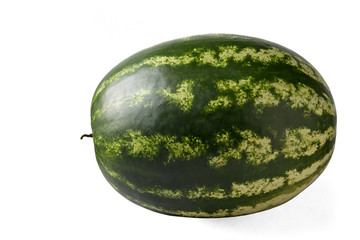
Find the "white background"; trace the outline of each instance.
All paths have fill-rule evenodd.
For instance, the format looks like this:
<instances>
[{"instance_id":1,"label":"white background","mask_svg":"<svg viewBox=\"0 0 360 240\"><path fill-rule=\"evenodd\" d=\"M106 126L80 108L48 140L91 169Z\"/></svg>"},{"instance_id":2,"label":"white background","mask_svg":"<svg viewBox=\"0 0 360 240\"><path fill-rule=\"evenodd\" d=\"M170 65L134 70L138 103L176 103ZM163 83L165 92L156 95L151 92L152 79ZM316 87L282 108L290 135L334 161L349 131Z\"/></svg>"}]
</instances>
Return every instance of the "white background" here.
<instances>
[{"instance_id":1,"label":"white background","mask_svg":"<svg viewBox=\"0 0 360 240\"><path fill-rule=\"evenodd\" d=\"M360 65L359 8L354 1L274 1L195 1L134 1L63 1L0 1L0 159L0 239L226 239L324 239L330 237L341 237L345 239L359 239L359 205L360 169L359 141ZM134 205L113 190L102 175L97 165L91 139L78 140L82 133L91 133L90 120L90 107L92 96L98 84L107 72L122 60L138 51L158 43L176 38L206 33L232 33L262 38L278 43L295 51L304 57L318 69L329 85L336 103L338 118L338 133L335 151L329 166L316 182L294 199L278 208L247 216L221 219L198 219L175 217L158 214Z\"/></svg>"}]
</instances>

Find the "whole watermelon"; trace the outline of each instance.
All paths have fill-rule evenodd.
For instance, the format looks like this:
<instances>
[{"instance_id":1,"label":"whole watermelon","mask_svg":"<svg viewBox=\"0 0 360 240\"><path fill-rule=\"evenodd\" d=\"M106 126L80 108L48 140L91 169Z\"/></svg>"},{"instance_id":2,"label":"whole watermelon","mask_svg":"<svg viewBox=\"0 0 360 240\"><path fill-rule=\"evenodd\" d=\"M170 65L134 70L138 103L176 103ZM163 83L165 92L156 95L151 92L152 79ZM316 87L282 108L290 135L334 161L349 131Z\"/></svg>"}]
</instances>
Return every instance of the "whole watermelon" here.
<instances>
[{"instance_id":1,"label":"whole watermelon","mask_svg":"<svg viewBox=\"0 0 360 240\"><path fill-rule=\"evenodd\" d=\"M275 207L293 198L307 187L323 172L329 161L334 149L336 130L336 112L334 102L328 86L315 68L298 54L280 45L260 39L235 35L213 34L196 36L166 42L141 51L124 60L109 72L98 86L93 97L91 111L91 120L96 157L101 170L108 182L124 197L141 206L164 214L192 217L222 217L249 214Z\"/></svg>"}]
</instances>

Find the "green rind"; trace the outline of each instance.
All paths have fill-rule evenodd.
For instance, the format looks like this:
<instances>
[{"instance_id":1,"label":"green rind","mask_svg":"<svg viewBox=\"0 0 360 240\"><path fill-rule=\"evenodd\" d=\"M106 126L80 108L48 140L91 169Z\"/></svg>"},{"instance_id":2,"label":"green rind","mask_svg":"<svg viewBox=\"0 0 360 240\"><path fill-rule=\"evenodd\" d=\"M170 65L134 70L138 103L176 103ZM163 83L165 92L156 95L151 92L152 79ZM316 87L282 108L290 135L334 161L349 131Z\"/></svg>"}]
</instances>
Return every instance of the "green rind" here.
<instances>
[{"instance_id":1,"label":"green rind","mask_svg":"<svg viewBox=\"0 0 360 240\"><path fill-rule=\"evenodd\" d=\"M315 172L300 181L293 184L289 187L283 187L275 191L264 194L248 197L244 196L230 199L201 198L197 199L181 198L169 198L166 196L160 196L147 192L133 190L133 187L124 186L122 181L117 181L99 162L99 165L104 175L111 185L121 194L133 202L141 206L151 210L170 215L176 215L190 217L224 217L244 215L265 210L283 204L297 195L317 179L322 172L323 172L327 165L333 151L331 151L322 165L317 168ZM179 206L184 206L180 211Z\"/></svg>"},{"instance_id":2,"label":"green rind","mask_svg":"<svg viewBox=\"0 0 360 240\"><path fill-rule=\"evenodd\" d=\"M282 204L298 194L319 176L329 162L335 144L336 126L336 110L329 88L316 69L296 53L279 45L264 40L234 35L205 35L167 42L142 51L126 59L107 74L95 92L92 104L92 125L96 155L100 167L105 177L115 189L128 199L148 209L172 215L196 217L221 217L241 215L264 210Z\"/></svg>"}]
</instances>

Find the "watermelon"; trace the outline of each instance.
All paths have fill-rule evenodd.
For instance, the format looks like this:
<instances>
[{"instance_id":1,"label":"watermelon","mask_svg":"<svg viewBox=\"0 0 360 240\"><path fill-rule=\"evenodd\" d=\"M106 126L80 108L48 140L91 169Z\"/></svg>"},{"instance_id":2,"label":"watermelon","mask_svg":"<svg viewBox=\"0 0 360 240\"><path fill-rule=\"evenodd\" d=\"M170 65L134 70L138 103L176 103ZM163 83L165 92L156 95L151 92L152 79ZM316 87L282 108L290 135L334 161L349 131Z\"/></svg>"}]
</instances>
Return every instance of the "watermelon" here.
<instances>
[{"instance_id":1,"label":"watermelon","mask_svg":"<svg viewBox=\"0 0 360 240\"><path fill-rule=\"evenodd\" d=\"M245 36L222 34L209 34L178 39L159 44L134 54L113 68L98 85L93 97L91 107L91 122L96 158L103 175L116 191L129 200L145 208L164 214L191 217L225 217L249 214L269 209L284 203L296 196L318 178L328 164L334 149L336 130L336 110L329 87L316 69L298 54L282 46L265 40Z\"/></svg>"}]
</instances>

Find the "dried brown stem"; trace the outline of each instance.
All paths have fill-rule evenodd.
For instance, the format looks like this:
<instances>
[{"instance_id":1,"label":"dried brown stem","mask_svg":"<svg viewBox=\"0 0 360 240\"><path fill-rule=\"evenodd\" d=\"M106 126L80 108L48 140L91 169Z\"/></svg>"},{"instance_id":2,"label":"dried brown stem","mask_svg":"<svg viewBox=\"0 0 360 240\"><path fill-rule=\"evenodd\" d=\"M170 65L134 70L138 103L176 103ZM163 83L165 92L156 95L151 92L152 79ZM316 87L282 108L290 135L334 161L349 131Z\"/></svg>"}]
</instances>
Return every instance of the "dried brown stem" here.
<instances>
[{"instance_id":1,"label":"dried brown stem","mask_svg":"<svg viewBox=\"0 0 360 240\"><path fill-rule=\"evenodd\" d=\"M93 137L93 136L92 132L91 134L84 134L80 137L81 141L84 137Z\"/></svg>"}]
</instances>

